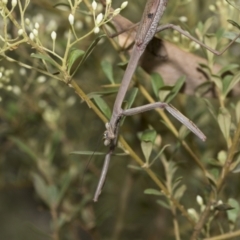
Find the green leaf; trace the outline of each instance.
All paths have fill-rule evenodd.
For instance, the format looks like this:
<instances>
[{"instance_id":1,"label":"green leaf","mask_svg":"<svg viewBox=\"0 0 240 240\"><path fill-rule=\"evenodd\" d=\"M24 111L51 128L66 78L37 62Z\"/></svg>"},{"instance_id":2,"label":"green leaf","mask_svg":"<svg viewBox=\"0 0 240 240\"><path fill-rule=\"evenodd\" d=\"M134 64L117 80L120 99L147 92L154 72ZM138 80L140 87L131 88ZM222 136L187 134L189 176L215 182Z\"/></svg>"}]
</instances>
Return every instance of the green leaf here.
<instances>
[{"instance_id":1,"label":"green leaf","mask_svg":"<svg viewBox=\"0 0 240 240\"><path fill-rule=\"evenodd\" d=\"M34 186L37 193L40 198L49 206L50 206L50 203L48 197L48 187L43 178L38 175L39 174L33 173L32 172L33 182Z\"/></svg>"},{"instance_id":2,"label":"green leaf","mask_svg":"<svg viewBox=\"0 0 240 240\"><path fill-rule=\"evenodd\" d=\"M167 209L171 209L169 205L169 204L162 200L157 200L156 202L163 207Z\"/></svg>"},{"instance_id":3,"label":"green leaf","mask_svg":"<svg viewBox=\"0 0 240 240\"><path fill-rule=\"evenodd\" d=\"M105 60L103 60L102 62L101 60L101 65L103 70L109 81L113 84L115 84L115 82L113 76L113 70L112 65L109 61Z\"/></svg>"},{"instance_id":4,"label":"green leaf","mask_svg":"<svg viewBox=\"0 0 240 240\"><path fill-rule=\"evenodd\" d=\"M127 67L128 63L128 61L124 62L121 62L116 65L125 71Z\"/></svg>"},{"instance_id":5,"label":"green leaf","mask_svg":"<svg viewBox=\"0 0 240 240\"><path fill-rule=\"evenodd\" d=\"M165 101L168 103L178 94L185 82L186 78L185 76L181 77L180 77L175 84L169 95L167 97Z\"/></svg>"},{"instance_id":6,"label":"green leaf","mask_svg":"<svg viewBox=\"0 0 240 240\"><path fill-rule=\"evenodd\" d=\"M131 89L127 92L125 99L124 100L125 105L124 108L124 109L128 109L131 108L132 105L136 97L138 92L138 88L133 88ZM121 125L123 125L124 122L126 117L124 116L121 121Z\"/></svg>"},{"instance_id":7,"label":"green leaf","mask_svg":"<svg viewBox=\"0 0 240 240\"><path fill-rule=\"evenodd\" d=\"M221 130L226 141L228 142L230 133L231 121L231 116L228 111L227 109L223 108L219 110L221 111L220 112L218 116L218 120L219 126Z\"/></svg>"},{"instance_id":8,"label":"green leaf","mask_svg":"<svg viewBox=\"0 0 240 240\"><path fill-rule=\"evenodd\" d=\"M226 80L225 79L226 83L224 83L225 88L223 90L224 95L227 96L227 95L234 87L240 80L240 72L237 74L232 78Z\"/></svg>"},{"instance_id":9,"label":"green leaf","mask_svg":"<svg viewBox=\"0 0 240 240\"><path fill-rule=\"evenodd\" d=\"M141 146L146 162L147 163L142 166L148 168L149 166L149 158L151 154L153 146L154 145L150 142L141 141L143 142L141 142Z\"/></svg>"},{"instance_id":10,"label":"green leaf","mask_svg":"<svg viewBox=\"0 0 240 240\"><path fill-rule=\"evenodd\" d=\"M47 186L47 189L48 201L51 207L58 206L56 205L60 202L58 202L58 198L59 194L58 189L56 185L49 185L51 186Z\"/></svg>"},{"instance_id":11,"label":"green leaf","mask_svg":"<svg viewBox=\"0 0 240 240\"><path fill-rule=\"evenodd\" d=\"M234 154L234 158L230 166L230 171L232 171L234 173L239 173L240 171L240 163L239 165L240 161L240 153L239 151Z\"/></svg>"},{"instance_id":12,"label":"green leaf","mask_svg":"<svg viewBox=\"0 0 240 240\"><path fill-rule=\"evenodd\" d=\"M203 63L199 63L199 66L203 69L205 74L206 74L209 79L212 74L211 69L208 65L207 65Z\"/></svg>"},{"instance_id":13,"label":"green leaf","mask_svg":"<svg viewBox=\"0 0 240 240\"><path fill-rule=\"evenodd\" d=\"M90 55L94 49L97 45L98 43L101 39L102 38L106 36L106 34L101 34L103 35L98 36L92 43L85 52L85 53L82 58L75 70L72 74L72 76L76 73L77 69L83 64Z\"/></svg>"},{"instance_id":14,"label":"green leaf","mask_svg":"<svg viewBox=\"0 0 240 240\"><path fill-rule=\"evenodd\" d=\"M168 166L167 169L168 174L172 175L170 176L174 176L174 175L178 169L177 164L171 160L167 162L165 159L165 164L162 158L163 165L164 164Z\"/></svg>"},{"instance_id":15,"label":"green leaf","mask_svg":"<svg viewBox=\"0 0 240 240\"><path fill-rule=\"evenodd\" d=\"M59 131L55 131L53 135L52 133L51 139L49 139L50 144L49 145L49 150L47 154L43 156L50 162L52 162L55 156L57 151L58 151L60 140L61 142L61 132Z\"/></svg>"},{"instance_id":16,"label":"green leaf","mask_svg":"<svg viewBox=\"0 0 240 240\"><path fill-rule=\"evenodd\" d=\"M207 33L209 29L213 24L215 17L211 17L207 19L204 23L203 28L203 32L202 30L203 34L203 35L207 34Z\"/></svg>"},{"instance_id":17,"label":"green leaf","mask_svg":"<svg viewBox=\"0 0 240 240\"><path fill-rule=\"evenodd\" d=\"M137 166L133 165L127 165L128 168L140 171L143 171L142 167Z\"/></svg>"},{"instance_id":18,"label":"green leaf","mask_svg":"<svg viewBox=\"0 0 240 240\"><path fill-rule=\"evenodd\" d=\"M238 201L234 200L236 199L231 198L229 200L228 198L228 203L231 207L235 208L234 209L227 211L228 220L232 222L233 223L235 223L237 221L239 214L240 210L239 212L240 209Z\"/></svg>"},{"instance_id":19,"label":"green leaf","mask_svg":"<svg viewBox=\"0 0 240 240\"><path fill-rule=\"evenodd\" d=\"M164 82L160 74L156 73L152 73L151 76L151 81L153 90L156 97L158 98L158 93L160 88L164 86Z\"/></svg>"},{"instance_id":20,"label":"green leaf","mask_svg":"<svg viewBox=\"0 0 240 240\"><path fill-rule=\"evenodd\" d=\"M179 177L175 179L172 185L172 191L174 192L177 188L178 186L181 182L183 178L184 177Z\"/></svg>"},{"instance_id":21,"label":"green leaf","mask_svg":"<svg viewBox=\"0 0 240 240\"><path fill-rule=\"evenodd\" d=\"M223 37L227 38L228 39L232 40L236 38L238 34L234 32L224 32ZM240 43L240 38L238 38L234 41L237 43ZM240 29L239 24L237 27Z\"/></svg>"},{"instance_id":22,"label":"green leaf","mask_svg":"<svg viewBox=\"0 0 240 240\"><path fill-rule=\"evenodd\" d=\"M214 118L215 119L217 120L217 113L215 109L210 101L206 99L203 99L205 102L209 111Z\"/></svg>"},{"instance_id":23,"label":"green leaf","mask_svg":"<svg viewBox=\"0 0 240 240\"><path fill-rule=\"evenodd\" d=\"M216 75L212 75L211 78L212 82L214 82L217 87L221 92L223 88L221 77L220 79L220 77Z\"/></svg>"},{"instance_id":24,"label":"green leaf","mask_svg":"<svg viewBox=\"0 0 240 240\"><path fill-rule=\"evenodd\" d=\"M9 139L17 145L20 149L21 150L31 157L32 159L36 161L38 158L38 156L34 153L30 147L26 145L23 141L17 138L12 136L13 137L9 137Z\"/></svg>"},{"instance_id":25,"label":"green leaf","mask_svg":"<svg viewBox=\"0 0 240 240\"><path fill-rule=\"evenodd\" d=\"M231 71L239 68L239 64L228 64L228 65L221 68L221 70L216 74L219 75L220 75L220 76L227 72L231 72Z\"/></svg>"},{"instance_id":26,"label":"green leaf","mask_svg":"<svg viewBox=\"0 0 240 240\"><path fill-rule=\"evenodd\" d=\"M88 93L87 96L91 99L95 97L96 96L105 96L110 95L114 93L117 93L118 91L118 89L108 89L110 90L106 90L94 92Z\"/></svg>"},{"instance_id":27,"label":"green leaf","mask_svg":"<svg viewBox=\"0 0 240 240\"><path fill-rule=\"evenodd\" d=\"M74 48L70 50L67 62L68 68L68 72L70 75L72 68L73 64L82 56L83 56L85 52L79 49ZM79 65L78 66L79 68Z\"/></svg>"},{"instance_id":28,"label":"green leaf","mask_svg":"<svg viewBox=\"0 0 240 240\"><path fill-rule=\"evenodd\" d=\"M158 190L150 188L145 190L144 189L144 194L154 195L158 196L162 196L164 194L162 193Z\"/></svg>"},{"instance_id":29,"label":"green leaf","mask_svg":"<svg viewBox=\"0 0 240 240\"><path fill-rule=\"evenodd\" d=\"M148 129L143 132L142 133L140 137L140 139L141 141L150 142L153 144L154 144L157 134L156 131L151 129Z\"/></svg>"},{"instance_id":30,"label":"green leaf","mask_svg":"<svg viewBox=\"0 0 240 240\"><path fill-rule=\"evenodd\" d=\"M217 167L222 167L222 166L217 159L212 158L208 158L207 160L206 158L206 162L211 165Z\"/></svg>"},{"instance_id":31,"label":"green leaf","mask_svg":"<svg viewBox=\"0 0 240 240\"><path fill-rule=\"evenodd\" d=\"M63 3L58 3L54 5L53 6L53 7L59 10L64 11L70 11L71 10L71 6L69 4Z\"/></svg>"},{"instance_id":32,"label":"green leaf","mask_svg":"<svg viewBox=\"0 0 240 240\"><path fill-rule=\"evenodd\" d=\"M217 183L216 179L213 174L212 174L208 172L206 174L207 179L208 178L212 188L215 189L216 189Z\"/></svg>"},{"instance_id":33,"label":"green leaf","mask_svg":"<svg viewBox=\"0 0 240 240\"><path fill-rule=\"evenodd\" d=\"M212 84L213 86L212 82L208 81L207 81L205 82L204 82L196 87L195 90L195 96L200 97L207 93L208 92L212 89Z\"/></svg>"},{"instance_id":34,"label":"green leaf","mask_svg":"<svg viewBox=\"0 0 240 240\"><path fill-rule=\"evenodd\" d=\"M107 104L106 103L101 97L96 96L93 98L95 102L100 109L109 120L111 117L111 111Z\"/></svg>"},{"instance_id":35,"label":"green leaf","mask_svg":"<svg viewBox=\"0 0 240 240\"><path fill-rule=\"evenodd\" d=\"M164 86L160 88L158 94L158 98L161 100L159 101L166 102L166 99L171 92L173 88L172 86Z\"/></svg>"},{"instance_id":36,"label":"green leaf","mask_svg":"<svg viewBox=\"0 0 240 240\"><path fill-rule=\"evenodd\" d=\"M214 35L207 35L209 36L205 36L204 41L205 39L205 44L213 49L216 49L217 43L218 41L216 36ZM207 52L208 61L210 62L210 67L213 63L213 60L215 55L212 52L208 51Z\"/></svg>"},{"instance_id":37,"label":"green leaf","mask_svg":"<svg viewBox=\"0 0 240 240\"><path fill-rule=\"evenodd\" d=\"M63 182L62 180L62 185L59 192L56 200L56 204L59 205L59 204L62 200L65 194L69 188L71 183L71 176L69 172L68 171L64 177Z\"/></svg>"},{"instance_id":38,"label":"green leaf","mask_svg":"<svg viewBox=\"0 0 240 240\"><path fill-rule=\"evenodd\" d=\"M127 110L129 107L130 109L136 97L138 92L138 88L131 88L133 89L129 90L126 96L124 101L126 102L126 106Z\"/></svg>"},{"instance_id":39,"label":"green leaf","mask_svg":"<svg viewBox=\"0 0 240 240\"><path fill-rule=\"evenodd\" d=\"M184 140L190 132L190 131L185 125L181 125L181 128L180 126L178 137L179 135L179 139Z\"/></svg>"},{"instance_id":40,"label":"green leaf","mask_svg":"<svg viewBox=\"0 0 240 240\"><path fill-rule=\"evenodd\" d=\"M53 60L50 56L42 54L38 54L32 53L31 56L32 57L40 59L44 61L44 60L52 64L53 66L58 67L57 63Z\"/></svg>"},{"instance_id":41,"label":"green leaf","mask_svg":"<svg viewBox=\"0 0 240 240\"><path fill-rule=\"evenodd\" d=\"M222 87L223 87L222 91L224 95L225 96L226 96L229 90L229 86L233 78L233 76L231 75L226 75L222 80ZM231 89L230 90L231 92Z\"/></svg>"},{"instance_id":42,"label":"green leaf","mask_svg":"<svg viewBox=\"0 0 240 240\"><path fill-rule=\"evenodd\" d=\"M187 188L186 185L181 185L176 191L174 194L174 197L178 200L180 200L185 192Z\"/></svg>"},{"instance_id":43,"label":"green leaf","mask_svg":"<svg viewBox=\"0 0 240 240\"><path fill-rule=\"evenodd\" d=\"M168 144L168 145L163 146L163 147L159 152L157 155L152 161L150 165L152 165L158 158L163 152L165 149L166 148L170 146L172 146Z\"/></svg>"}]
</instances>

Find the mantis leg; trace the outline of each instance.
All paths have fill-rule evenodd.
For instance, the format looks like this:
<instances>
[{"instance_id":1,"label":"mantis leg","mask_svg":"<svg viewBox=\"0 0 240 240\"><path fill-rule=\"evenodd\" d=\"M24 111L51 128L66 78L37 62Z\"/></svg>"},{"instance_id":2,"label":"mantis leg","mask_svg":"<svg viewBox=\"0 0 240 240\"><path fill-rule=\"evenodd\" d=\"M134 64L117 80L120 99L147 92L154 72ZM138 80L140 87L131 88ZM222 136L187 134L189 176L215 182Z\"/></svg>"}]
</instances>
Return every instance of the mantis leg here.
<instances>
[{"instance_id":1,"label":"mantis leg","mask_svg":"<svg viewBox=\"0 0 240 240\"><path fill-rule=\"evenodd\" d=\"M142 106L125 110L121 113L125 116L129 116L133 115L147 111L158 108L166 109L169 113L184 125L197 136L203 141L207 140L206 139L206 137L196 125L175 108L171 105L166 103L161 102L157 102L155 103L147 104Z\"/></svg>"},{"instance_id":2,"label":"mantis leg","mask_svg":"<svg viewBox=\"0 0 240 240\"><path fill-rule=\"evenodd\" d=\"M240 37L240 33L220 52L213 49L197 39L191 35L186 31L185 31L180 27L173 24L167 24L165 25L160 26L157 28L157 32L159 32L168 29L172 29L177 31L188 38L197 43L216 55L220 56Z\"/></svg>"}]
</instances>

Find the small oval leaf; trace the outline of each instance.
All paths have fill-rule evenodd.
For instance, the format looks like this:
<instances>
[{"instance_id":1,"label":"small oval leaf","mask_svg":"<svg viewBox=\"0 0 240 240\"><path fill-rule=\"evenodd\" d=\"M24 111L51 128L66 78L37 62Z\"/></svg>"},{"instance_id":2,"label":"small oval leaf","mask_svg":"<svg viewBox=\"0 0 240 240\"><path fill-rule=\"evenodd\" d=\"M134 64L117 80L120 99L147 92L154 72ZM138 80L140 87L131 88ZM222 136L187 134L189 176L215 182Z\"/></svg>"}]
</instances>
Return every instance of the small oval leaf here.
<instances>
[{"instance_id":1,"label":"small oval leaf","mask_svg":"<svg viewBox=\"0 0 240 240\"><path fill-rule=\"evenodd\" d=\"M154 145L150 142L148 142L142 141L141 143L141 147L146 161L146 165L145 163L143 167L148 168L149 166L149 158L151 154L153 146Z\"/></svg>"},{"instance_id":2,"label":"small oval leaf","mask_svg":"<svg viewBox=\"0 0 240 240\"><path fill-rule=\"evenodd\" d=\"M52 65L57 67L57 65L55 61L49 56L47 55L41 54L37 53L39 54L32 53L31 56L31 57L38 58L42 60L44 60L52 64Z\"/></svg>"},{"instance_id":3,"label":"small oval leaf","mask_svg":"<svg viewBox=\"0 0 240 240\"><path fill-rule=\"evenodd\" d=\"M230 133L231 123L231 116L228 111L227 109L223 109L223 107L220 111L219 115L218 116L218 120L219 126L221 130L226 141L228 142Z\"/></svg>"},{"instance_id":4,"label":"small oval leaf","mask_svg":"<svg viewBox=\"0 0 240 240\"><path fill-rule=\"evenodd\" d=\"M93 98L95 102L100 109L109 120L111 117L111 111L107 104L106 103L102 98L98 96L94 96L94 98Z\"/></svg>"},{"instance_id":5,"label":"small oval leaf","mask_svg":"<svg viewBox=\"0 0 240 240\"><path fill-rule=\"evenodd\" d=\"M156 97L158 97L158 93L160 88L164 86L164 82L160 74L156 73L152 73L154 74L151 74L151 81L153 90Z\"/></svg>"},{"instance_id":6,"label":"small oval leaf","mask_svg":"<svg viewBox=\"0 0 240 240\"><path fill-rule=\"evenodd\" d=\"M101 61L101 66L103 70L103 71L108 79L112 84L115 84L113 76L113 71L112 64L108 61L105 60Z\"/></svg>"},{"instance_id":7,"label":"small oval leaf","mask_svg":"<svg viewBox=\"0 0 240 240\"><path fill-rule=\"evenodd\" d=\"M179 92L183 86L186 80L186 77L184 76L182 77L180 77L175 84L170 93L167 97L165 101L168 103L171 102L171 101Z\"/></svg>"},{"instance_id":8,"label":"small oval leaf","mask_svg":"<svg viewBox=\"0 0 240 240\"><path fill-rule=\"evenodd\" d=\"M150 142L153 144L154 144L155 140L157 136L157 135L156 131L151 129L148 129L143 132L142 133L140 137L140 139L141 141Z\"/></svg>"},{"instance_id":9,"label":"small oval leaf","mask_svg":"<svg viewBox=\"0 0 240 240\"><path fill-rule=\"evenodd\" d=\"M169 205L169 204L162 200L157 200L156 202L163 207L167 209L171 209Z\"/></svg>"},{"instance_id":10,"label":"small oval leaf","mask_svg":"<svg viewBox=\"0 0 240 240\"><path fill-rule=\"evenodd\" d=\"M174 197L178 200L180 200L185 192L187 188L186 185L181 185L176 191L174 194Z\"/></svg>"},{"instance_id":11,"label":"small oval leaf","mask_svg":"<svg viewBox=\"0 0 240 240\"><path fill-rule=\"evenodd\" d=\"M70 50L67 62L68 70L69 75L71 72L72 67L75 62L82 56L83 56L85 52L84 51L79 49L74 48Z\"/></svg>"},{"instance_id":12,"label":"small oval leaf","mask_svg":"<svg viewBox=\"0 0 240 240\"><path fill-rule=\"evenodd\" d=\"M227 214L229 221L232 221L230 222L235 223L237 220L239 216L240 209L239 202L232 198L230 198L229 200L228 198L228 203L232 208L233 206L233 209L228 211L227 210Z\"/></svg>"},{"instance_id":13,"label":"small oval leaf","mask_svg":"<svg viewBox=\"0 0 240 240\"><path fill-rule=\"evenodd\" d=\"M163 195L160 191L155 189L150 188L145 190L144 189L144 194L154 195L158 196L162 196Z\"/></svg>"}]
</instances>

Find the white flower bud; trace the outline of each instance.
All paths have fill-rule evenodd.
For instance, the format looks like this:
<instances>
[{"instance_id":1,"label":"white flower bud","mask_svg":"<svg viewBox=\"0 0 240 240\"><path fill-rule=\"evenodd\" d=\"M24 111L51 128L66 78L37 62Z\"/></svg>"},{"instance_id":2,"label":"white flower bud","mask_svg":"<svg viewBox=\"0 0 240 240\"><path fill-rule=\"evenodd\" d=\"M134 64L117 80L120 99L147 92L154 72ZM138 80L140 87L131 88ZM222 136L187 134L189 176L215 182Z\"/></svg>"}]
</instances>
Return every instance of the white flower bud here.
<instances>
[{"instance_id":1,"label":"white flower bud","mask_svg":"<svg viewBox=\"0 0 240 240\"><path fill-rule=\"evenodd\" d=\"M38 29L39 29L39 23L37 21L35 24L35 28Z\"/></svg>"},{"instance_id":2,"label":"white flower bud","mask_svg":"<svg viewBox=\"0 0 240 240\"><path fill-rule=\"evenodd\" d=\"M106 4L109 5L111 4L112 0L106 0Z\"/></svg>"},{"instance_id":3,"label":"white flower bud","mask_svg":"<svg viewBox=\"0 0 240 240\"><path fill-rule=\"evenodd\" d=\"M33 29L33 34L36 36L38 36L38 30L37 29Z\"/></svg>"},{"instance_id":4,"label":"white flower bud","mask_svg":"<svg viewBox=\"0 0 240 240\"><path fill-rule=\"evenodd\" d=\"M95 0L92 2L92 7L94 11L97 9L97 4Z\"/></svg>"},{"instance_id":5,"label":"white flower bud","mask_svg":"<svg viewBox=\"0 0 240 240\"><path fill-rule=\"evenodd\" d=\"M103 14L101 13L97 15L95 23L97 24L95 25L99 25L101 22L103 18Z\"/></svg>"},{"instance_id":6,"label":"white flower bud","mask_svg":"<svg viewBox=\"0 0 240 240\"><path fill-rule=\"evenodd\" d=\"M127 8L125 7L128 5L128 1L126 1L121 4L121 9Z\"/></svg>"},{"instance_id":7,"label":"white flower bud","mask_svg":"<svg viewBox=\"0 0 240 240\"><path fill-rule=\"evenodd\" d=\"M201 196L197 195L196 199L197 203L201 206L203 205L203 200Z\"/></svg>"},{"instance_id":8,"label":"white flower bud","mask_svg":"<svg viewBox=\"0 0 240 240\"><path fill-rule=\"evenodd\" d=\"M2 2L6 5L8 2L8 0L2 0Z\"/></svg>"},{"instance_id":9,"label":"white flower bud","mask_svg":"<svg viewBox=\"0 0 240 240\"><path fill-rule=\"evenodd\" d=\"M0 72L0 79L2 76L2 72Z\"/></svg>"},{"instance_id":10,"label":"white flower bud","mask_svg":"<svg viewBox=\"0 0 240 240\"><path fill-rule=\"evenodd\" d=\"M20 95L21 93L21 89L17 86L13 86L12 90L15 95Z\"/></svg>"},{"instance_id":11,"label":"white flower bud","mask_svg":"<svg viewBox=\"0 0 240 240\"><path fill-rule=\"evenodd\" d=\"M182 22L187 22L188 20L189 19L185 16L181 16L180 18L179 16L179 20Z\"/></svg>"},{"instance_id":12,"label":"white flower bud","mask_svg":"<svg viewBox=\"0 0 240 240\"><path fill-rule=\"evenodd\" d=\"M32 40L34 40L35 37L32 31L29 35L29 38Z\"/></svg>"},{"instance_id":13,"label":"white flower bud","mask_svg":"<svg viewBox=\"0 0 240 240\"><path fill-rule=\"evenodd\" d=\"M12 86L10 85L9 84L6 88L7 91L12 91Z\"/></svg>"},{"instance_id":14,"label":"white flower bud","mask_svg":"<svg viewBox=\"0 0 240 240\"><path fill-rule=\"evenodd\" d=\"M114 10L113 15L114 16L118 15L120 12L121 10L122 9L118 8Z\"/></svg>"},{"instance_id":15,"label":"white flower bud","mask_svg":"<svg viewBox=\"0 0 240 240\"><path fill-rule=\"evenodd\" d=\"M19 29L18 31L18 35L21 36L23 34L24 30L23 29Z\"/></svg>"},{"instance_id":16,"label":"white flower bud","mask_svg":"<svg viewBox=\"0 0 240 240\"><path fill-rule=\"evenodd\" d=\"M70 13L68 18L70 25L73 25L74 23L74 16L71 14Z\"/></svg>"},{"instance_id":17,"label":"white flower bud","mask_svg":"<svg viewBox=\"0 0 240 240\"><path fill-rule=\"evenodd\" d=\"M41 75L41 76L38 77L37 80L38 83L44 83L46 81L46 77Z\"/></svg>"},{"instance_id":18,"label":"white flower bud","mask_svg":"<svg viewBox=\"0 0 240 240\"><path fill-rule=\"evenodd\" d=\"M187 209L188 214L192 217L192 220L193 218L196 222L199 218L199 215L197 213L195 209L191 208L189 209Z\"/></svg>"},{"instance_id":19,"label":"white flower bud","mask_svg":"<svg viewBox=\"0 0 240 240\"><path fill-rule=\"evenodd\" d=\"M26 75L26 69L22 67L19 69L19 74L22 76Z\"/></svg>"},{"instance_id":20,"label":"white flower bud","mask_svg":"<svg viewBox=\"0 0 240 240\"><path fill-rule=\"evenodd\" d=\"M12 0L11 5L12 3L12 8L14 8L17 4L17 0Z\"/></svg>"},{"instance_id":21,"label":"white flower bud","mask_svg":"<svg viewBox=\"0 0 240 240\"><path fill-rule=\"evenodd\" d=\"M52 31L51 36L52 40L55 40L57 36L56 32L54 31Z\"/></svg>"},{"instance_id":22,"label":"white flower bud","mask_svg":"<svg viewBox=\"0 0 240 240\"><path fill-rule=\"evenodd\" d=\"M31 19L27 18L26 17L25 22L28 26L30 24L30 20Z\"/></svg>"},{"instance_id":23,"label":"white flower bud","mask_svg":"<svg viewBox=\"0 0 240 240\"><path fill-rule=\"evenodd\" d=\"M95 35L96 34L99 33L100 30L99 27L95 27L94 30Z\"/></svg>"},{"instance_id":24,"label":"white flower bud","mask_svg":"<svg viewBox=\"0 0 240 240\"><path fill-rule=\"evenodd\" d=\"M213 5L209 5L209 10L213 12L215 12L216 11L216 7Z\"/></svg>"}]
</instances>

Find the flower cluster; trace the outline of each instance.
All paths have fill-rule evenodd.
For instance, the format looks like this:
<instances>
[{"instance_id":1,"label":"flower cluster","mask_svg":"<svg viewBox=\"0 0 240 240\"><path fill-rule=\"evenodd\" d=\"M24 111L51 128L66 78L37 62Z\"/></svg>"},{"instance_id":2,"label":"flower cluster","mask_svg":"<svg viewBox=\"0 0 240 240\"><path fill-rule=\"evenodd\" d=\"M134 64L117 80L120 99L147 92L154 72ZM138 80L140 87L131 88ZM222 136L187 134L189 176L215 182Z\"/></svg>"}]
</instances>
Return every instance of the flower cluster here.
<instances>
[{"instance_id":1,"label":"flower cluster","mask_svg":"<svg viewBox=\"0 0 240 240\"><path fill-rule=\"evenodd\" d=\"M111 10L111 6L112 0L107 0L106 3L106 9L105 14L101 13L100 13L96 15L96 10L97 12L98 5L95 0L92 2L92 6L94 21L95 24L94 33L98 33L100 31L100 27L103 23L104 24L110 20L115 16L119 14L121 10L123 10L128 4L128 2L126 1L121 4L121 7L116 9L112 12Z\"/></svg>"}]
</instances>

